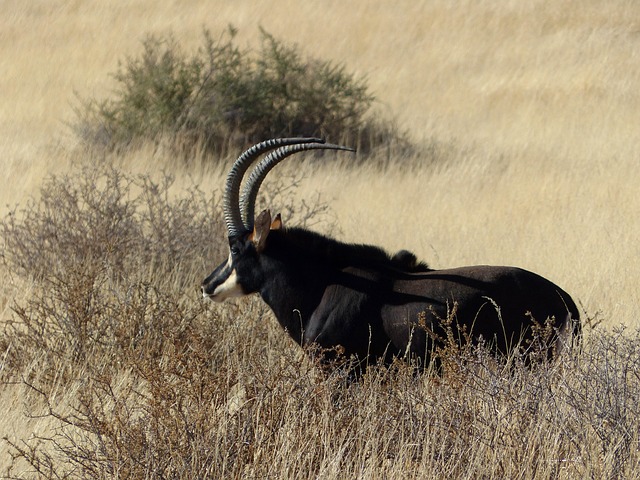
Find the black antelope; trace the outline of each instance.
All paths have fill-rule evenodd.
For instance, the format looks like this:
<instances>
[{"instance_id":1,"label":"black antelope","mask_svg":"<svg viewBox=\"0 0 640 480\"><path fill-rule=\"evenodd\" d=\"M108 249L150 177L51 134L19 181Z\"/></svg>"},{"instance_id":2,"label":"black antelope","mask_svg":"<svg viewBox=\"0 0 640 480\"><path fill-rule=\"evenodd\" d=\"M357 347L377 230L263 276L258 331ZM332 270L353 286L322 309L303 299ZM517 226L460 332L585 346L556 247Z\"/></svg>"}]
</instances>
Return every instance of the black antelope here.
<instances>
[{"instance_id":1,"label":"black antelope","mask_svg":"<svg viewBox=\"0 0 640 480\"><path fill-rule=\"evenodd\" d=\"M315 344L327 352L340 351L361 361L363 365L381 359L387 363L395 356L408 356L426 364L430 354L446 334L446 329L456 337L477 341L481 338L497 352L508 353L517 348L524 352L532 344L536 324L553 327L544 352L550 357L560 338L564 344L580 332L579 312L570 296L552 282L530 271L508 266L470 266L432 271L411 253L403 250L392 256L376 246L343 243L303 228L284 228L279 215L273 219L267 209L254 219L254 209L258 190L267 173L278 163L295 152L317 149L352 150L314 138L290 138L264 141L248 149L236 161L228 174L223 201L224 215L228 233L229 257L202 282L203 297L216 301L256 293L269 305L282 327L301 345ZM240 186L245 173L259 155L270 152L253 170L240 195Z\"/></svg>"}]
</instances>

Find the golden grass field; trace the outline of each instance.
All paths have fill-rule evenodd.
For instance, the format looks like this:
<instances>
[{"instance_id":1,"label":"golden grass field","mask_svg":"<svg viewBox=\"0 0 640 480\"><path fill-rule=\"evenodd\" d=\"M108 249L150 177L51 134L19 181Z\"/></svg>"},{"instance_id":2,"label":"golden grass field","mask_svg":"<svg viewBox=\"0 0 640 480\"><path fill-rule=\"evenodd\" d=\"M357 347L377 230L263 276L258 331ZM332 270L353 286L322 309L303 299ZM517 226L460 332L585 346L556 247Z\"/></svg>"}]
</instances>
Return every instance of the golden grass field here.
<instances>
[{"instance_id":1,"label":"golden grass field","mask_svg":"<svg viewBox=\"0 0 640 480\"><path fill-rule=\"evenodd\" d=\"M335 210L345 239L377 243L391 249L410 248L437 267L477 263L517 264L556 280L583 303L588 313L602 312L607 323L638 325L637 222L640 200L637 194L640 123L638 119L640 71L637 67L637 9L631 2L547 3L496 2L484 1L452 5L448 2L357 3L329 2L319 6L292 2L232 3L189 2L111 6L89 2L5 3L2 24L2 156L3 182L0 201L3 210L33 195L46 173L66 168L75 141L65 123L73 119L74 93L101 98L110 94L110 77L121 60L138 52L144 35L171 31L187 45L197 45L203 25L214 30L235 24L244 43L255 41L261 26L282 39L305 46L310 54L347 64L350 70L367 78L382 114L396 117L414 138L451 144L454 158L436 172L414 165L390 174L364 170L344 173L335 168L310 174L307 188L320 191ZM130 160L139 170L154 170L171 162L141 153ZM219 178L202 178L207 189L219 187Z\"/></svg>"},{"instance_id":2,"label":"golden grass field","mask_svg":"<svg viewBox=\"0 0 640 480\"><path fill-rule=\"evenodd\" d=\"M442 158L398 158L393 169L383 171L375 167L350 168L348 160L322 168L305 163L301 196L318 194L330 206L338 228L333 232L342 240L377 244L393 251L406 247L435 268L472 264L510 264L533 270L562 286L577 300L585 317L598 317L608 329L623 324L633 331L640 326L640 242L640 169L640 5L632 1L551 1L398 1L320 2L268 1L108 2L61 0L30 2L4 0L0 20L0 214L7 215L15 205L37 196L43 181L49 174L71 171L73 164L87 163L70 128L78 96L104 98L110 95L118 62L139 52L145 34L172 32L187 48L199 45L203 26L217 32L232 24L239 29L240 44L255 45L260 27L316 57L342 63L369 83L379 115L394 118L418 144L441 146ZM220 188L223 176L215 167L186 170L161 151L141 147L117 160L124 171L156 173L163 168L176 175L177 188L198 183L205 192ZM27 438L30 432L47 432L47 419L27 419L21 414L23 390L14 386L0 392L0 436ZM363 450L354 461L368 466L343 476L330 461L316 475L321 478L376 477ZM8 288L0 292L0 314L8 319L15 301L24 301L31 293ZM9 449L3 442L0 447L0 475L4 474ZM519 472L520 478L548 478L543 470L533 475ZM202 269L202 277L222 259L214 258ZM299 170L293 160L279 172ZM596 468L575 471L597 475ZM291 475L308 478L293 468Z\"/></svg>"}]
</instances>

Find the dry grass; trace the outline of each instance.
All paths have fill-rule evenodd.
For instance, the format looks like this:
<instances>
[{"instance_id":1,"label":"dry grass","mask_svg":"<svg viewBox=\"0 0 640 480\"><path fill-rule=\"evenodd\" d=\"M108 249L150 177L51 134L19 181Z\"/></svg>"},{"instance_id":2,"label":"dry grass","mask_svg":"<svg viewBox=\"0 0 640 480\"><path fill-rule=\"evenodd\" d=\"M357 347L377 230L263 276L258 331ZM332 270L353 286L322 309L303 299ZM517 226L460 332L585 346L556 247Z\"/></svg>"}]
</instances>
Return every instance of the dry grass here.
<instances>
[{"instance_id":1,"label":"dry grass","mask_svg":"<svg viewBox=\"0 0 640 480\"><path fill-rule=\"evenodd\" d=\"M0 313L3 321L29 319L53 329L51 336L26 345L21 359L6 329L1 338L0 371L4 378L22 375L33 388L22 383L2 386L0 431L15 445L0 442L1 476L17 454L11 474L31 479L26 472L51 458L58 474L76 465L78 477L196 477L203 474L263 478L631 478L638 467L640 8L633 2L323 2L321 13L317 4L293 2L141 2L134 6L101 2L4 2L0 21L0 212L3 216L32 196L41 205L41 185L48 174L69 171L70 165L105 162L128 177L164 169L177 176L165 208L179 210L178 201L196 183L204 193L219 188L221 172L206 166L207 157L189 171L179 170L162 150L149 146L111 160L80 151L65 124L73 118L74 90L82 96L107 96L118 60L140 50L140 40L149 33L173 31L187 45L198 45L202 25L216 31L232 22L249 45L259 37L258 26L367 77L383 115L395 116L414 140L434 146L435 158L397 159L401 169L308 164L295 169L306 175L295 195L310 199L317 191L335 214L314 228L333 231L346 240L373 242L389 249L410 248L436 268L473 263L517 264L550 277L577 298L589 316L600 316L608 330L593 336L582 354L544 372L519 370L510 377L482 362L468 361L462 372L439 379L415 379L402 369L374 372L360 386L343 389L340 379L316 377L312 363L300 355L255 300L215 309L201 305L191 291L219 258L207 238L191 244L177 267L167 272L169 257L152 266L130 261L131 272L97 302L116 314L89 317L87 325L116 342L136 337L124 307L140 309L139 324L163 337L138 333L146 348L120 345L117 350L85 339L89 355L70 361L76 337L55 328L56 308L73 299L78 309L89 291L114 279L101 270L111 257L100 250L96 284L72 284L69 298L47 297L36 262L23 273L4 269ZM274 199L273 209L297 210L295 198ZM144 284L165 274L154 295L142 296ZM102 421L113 429L99 432L85 422ZM64 463L70 458L86 459L86 466ZM27 418L22 413L54 413L41 418ZM31 452L40 437L54 439ZM610 333L620 323L631 327L622 333ZM146 252L139 236L133 252ZM293 165L278 167L286 178ZM134 185L130 197L146 189Z\"/></svg>"}]
</instances>

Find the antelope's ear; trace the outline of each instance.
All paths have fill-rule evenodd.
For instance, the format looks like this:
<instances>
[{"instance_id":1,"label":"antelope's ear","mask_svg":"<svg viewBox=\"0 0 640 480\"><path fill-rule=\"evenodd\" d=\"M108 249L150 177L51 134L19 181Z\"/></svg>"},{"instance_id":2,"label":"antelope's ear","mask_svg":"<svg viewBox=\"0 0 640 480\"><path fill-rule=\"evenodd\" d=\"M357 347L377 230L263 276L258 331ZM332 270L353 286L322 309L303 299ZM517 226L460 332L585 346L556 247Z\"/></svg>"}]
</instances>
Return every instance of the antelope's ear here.
<instances>
[{"instance_id":1,"label":"antelope's ear","mask_svg":"<svg viewBox=\"0 0 640 480\"><path fill-rule=\"evenodd\" d=\"M271 223L270 229L273 230L279 230L283 228L283 222L280 213L278 213L275 218Z\"/></svg>"},{"instance_id":2,"label":"antelope's ear","mask_svg":"<svg viewBox=\"0 0 640 480\"><path fill-rule=\"evenodd\" d=\"M250 239L254 244L256 249L259 253L263 251L266 243L266 240L270 231L271 223L271 215L269 210L263 210L256 219L254 223L254 230L250 235Z\"/></svg>"}]
</instances>

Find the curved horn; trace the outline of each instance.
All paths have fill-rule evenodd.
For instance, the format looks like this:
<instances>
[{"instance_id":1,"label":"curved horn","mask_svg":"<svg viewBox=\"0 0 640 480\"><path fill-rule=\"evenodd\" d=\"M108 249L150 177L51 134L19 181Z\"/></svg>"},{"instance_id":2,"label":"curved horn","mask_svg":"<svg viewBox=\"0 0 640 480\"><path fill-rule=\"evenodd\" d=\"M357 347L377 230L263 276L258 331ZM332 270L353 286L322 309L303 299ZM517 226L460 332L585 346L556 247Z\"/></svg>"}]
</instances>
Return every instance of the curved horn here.
<instances>
[{"instance_id":1,"label":"curved horn","mask_svg":"<svg viewBox=\"0 0 640 480\"><path fill-rule=\"evenodd\" d=\"M266 140L251 147L245 151L236 159L227 176L226 184L223 199L223 212L229 237L239 236L245 229L242 221L239 204L239 191L242 178L249 167L260 154L278 147L287 145L304 144L320 144L325 143L323 139L312 137L314 138L286 138Z\"/></svg>"},{"instance_id":2,"label":"curved horn","mask_svg":"<svg viewBox=\"0 0 640 480\"><path fill-rule=\"evenodd\" d=\"M339 145L319 143L304 143L280 147L271 153L259 162L253 170L245 184L240 200L240 209L242 213L244 228L250 231L253 229L255 205L259 189L263 181L267 175L276 165L289 156L295 153L308 150L322 149L341 150L355 152L355 149Z\"/></svg>"}]
</instances>

